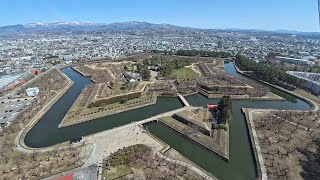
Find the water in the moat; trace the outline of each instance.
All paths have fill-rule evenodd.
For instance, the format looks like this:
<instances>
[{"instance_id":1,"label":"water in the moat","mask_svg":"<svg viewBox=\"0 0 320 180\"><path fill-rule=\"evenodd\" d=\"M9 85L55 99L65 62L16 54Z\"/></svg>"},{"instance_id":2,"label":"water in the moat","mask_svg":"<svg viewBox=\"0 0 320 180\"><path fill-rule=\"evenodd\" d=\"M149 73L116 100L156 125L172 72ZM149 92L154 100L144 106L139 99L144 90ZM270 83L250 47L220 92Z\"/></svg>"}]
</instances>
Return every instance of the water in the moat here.
<instances>
[{"instance_id":1,"label":"water in the moat","mask_svg":"<svg viewBox=\"0 0 320 180\"><path fill-rule=\"evenodd\" d=\"M105 117L75 125L63 128L58 128L58 126L61 121L86 84L91 83L90 78L83 77L71 68L66 68L61 71L66 74L69 78L75 82L73 86L69 90L41 119L28 133L25 139L25 144L31 147L44 147L49 146L69 140L80 136L84 136L127 124L136 121L142 120L158 114L182 107L183 106L177 98L168 98L162 97L157 99L157 103L153 105Z\"/></svg>"},{"instance_id":2,"label":"water in the moat","mask_svg":"<svg viewBox=\"0 0 320 180\"><path fill-rule=\"evenodd\" d=\"M165 126L160 123L151 123L147 124L150 131L186 157L215 176L221 179L254 179L257 177L255 164L249 137L245 120L241 111L241 107L260 108L291 109L310 109L309 105L300 99L278 90L271 89L271 91L285 98L288 101L265 101L243 100L233 100L233 118L230 129L230 159L228 163L219 158L218 156L206 150L200 146L184 138L178 133ZM108 129L144 119L164 112L182 107L182 105L177 98L158 98L157 104L138 109L90 121L69 127L58 129L58 125L81 91L86 84L90 83L89 78L85 78L70 68L66 68L61 70L76 83L70 89L45 115L30 131L27 135L25 141L26 145L33 147L45 147L69 140L76 137L88 135ZM186 98L191 105L200 106L204 106L208 103L217 103L218 99L208 99L198 93L187 97ZM240 76L235 70L232 62L225 64L225 71L236 76Z\"/></svg>"}]
</instances>

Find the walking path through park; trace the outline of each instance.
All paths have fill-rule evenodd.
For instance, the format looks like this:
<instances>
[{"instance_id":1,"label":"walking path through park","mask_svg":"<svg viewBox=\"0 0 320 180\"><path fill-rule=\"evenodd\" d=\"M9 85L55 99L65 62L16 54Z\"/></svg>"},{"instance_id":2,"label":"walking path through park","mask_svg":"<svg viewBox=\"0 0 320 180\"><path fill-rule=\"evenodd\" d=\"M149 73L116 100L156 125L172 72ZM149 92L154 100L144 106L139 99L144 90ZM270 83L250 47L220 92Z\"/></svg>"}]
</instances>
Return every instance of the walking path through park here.
<instances>
[{"instance_id":1,"label":"walking path through park","mask_svg":"<svg viewBox=\"0 0 320 180\"><path fill-rule=\"evenodd\" d=\"M196 69L194 65L196 64L194 62L191 66L191 69L197 73L199 74L199 78L201 76L201 72L200 71Z\"/></svg>"}]
</instances>

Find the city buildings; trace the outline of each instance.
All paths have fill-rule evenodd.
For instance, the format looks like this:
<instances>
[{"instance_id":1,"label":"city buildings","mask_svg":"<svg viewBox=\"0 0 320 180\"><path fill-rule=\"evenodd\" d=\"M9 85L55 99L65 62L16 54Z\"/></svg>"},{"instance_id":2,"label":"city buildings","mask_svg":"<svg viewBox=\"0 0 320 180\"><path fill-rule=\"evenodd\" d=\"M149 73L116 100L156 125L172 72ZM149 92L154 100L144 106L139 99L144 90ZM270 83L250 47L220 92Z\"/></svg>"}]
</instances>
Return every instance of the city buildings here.
<instances>
[{"instance_id":1,"label":"city buildings","mask_svg":"<svg viewBox=\"0 0 320 180\"><path fill-rule=\"evenodd\" d=\"M41 70L41 67L45 67L44 62L49 62L50 59L59 59L63 62L70 63L78 61L97 59L108 57L120 58L128 54L154 50L172 52L182 49L191 49L211 51L227 51L235 54L239 52L251 58L258 59L263 59L269 52L275 52L280 54L285 57L294 57L299 58L303 55L308 55L316 57L320 55L319 39L315 37L294 36L277 34L273 34L269 32L252 33L248 32L204 31L205 30L182 31L170 31L144 30L146 31L138 30L136 31L120 32L97 31L70 33L32 33L20 35L0 37L0 72L7 74L14 72L23 72L35 67Z\"/></svg>"},{"instance_id":2,"label":"city buildings","mask_svg":"<svg viewBox=\"0 0 320 180\"><path fill-rule=\"evenodd\" d=\"M60 63L69 64L86 61L102 59L107 57L120 58L132 53L159 51L173 54L180 49L190 50L190 49L210 51L224 51L229 52L234 55L240 53L258 62L265 62L265 58L269 53L273 52L278 54L277 60L289 63L307 66L311 66L319 64L316 59L320 56L320 39L313 36L304 36L283 34L267 32L225 31L222 30L210 31L198 29L188 30L169 30L149 29L143 30L120 31L108 31L99 30L72 32L68 33L54 32L49 32L0 35L0 93L4 94L25 82L30 78L23 78L29 74L34 76L41 72L49 69L50 67Z\"/></svg>"}]
</instances>

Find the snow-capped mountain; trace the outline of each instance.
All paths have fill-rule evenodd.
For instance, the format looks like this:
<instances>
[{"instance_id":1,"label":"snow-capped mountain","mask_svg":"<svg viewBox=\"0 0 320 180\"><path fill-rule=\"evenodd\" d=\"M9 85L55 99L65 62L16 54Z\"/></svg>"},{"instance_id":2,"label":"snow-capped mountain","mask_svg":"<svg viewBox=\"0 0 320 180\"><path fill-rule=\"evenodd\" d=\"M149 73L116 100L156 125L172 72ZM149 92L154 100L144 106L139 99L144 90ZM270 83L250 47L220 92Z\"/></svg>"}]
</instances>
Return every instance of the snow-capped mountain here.
<instances>
[{"instance_id":1,"label":"snow-capped mountain","mask_svg":"<svg viewBox=\"0 0 320 180\"><path fill-rule=\"evenodd\" d=\"M56 21L52 22L35 22L26 24L23 26L29 28L46 27L50 27L67 26L90 26L105 25L100 23L95 23L87 21L79 22L75 21L71 22L63 22Z\"/></svg>"}]
</instances>

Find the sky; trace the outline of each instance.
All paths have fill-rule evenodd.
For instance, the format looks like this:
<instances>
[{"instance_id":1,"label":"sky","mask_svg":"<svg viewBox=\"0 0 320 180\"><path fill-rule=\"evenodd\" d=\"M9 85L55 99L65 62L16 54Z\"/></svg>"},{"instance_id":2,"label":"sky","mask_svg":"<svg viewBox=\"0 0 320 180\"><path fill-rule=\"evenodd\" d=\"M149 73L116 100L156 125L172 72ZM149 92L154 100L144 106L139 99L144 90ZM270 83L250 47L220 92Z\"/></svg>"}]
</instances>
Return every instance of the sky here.
<instances>
[{"instance_id":1,"label":"sky","mask_svg":"<svg viewBox=\"0 0 320 180\"><path fill-rule=\"evenodd\" d=\"M213 29L220 28L260 29L265 30L277 30L279 29L320 32L318 15L317 0L0 0L0 26L20 24L42 21L88 21L102 23L106 23L132 21L145 21L153 23L164 23L182 26Z\"/></svg>"}]
</instances>

